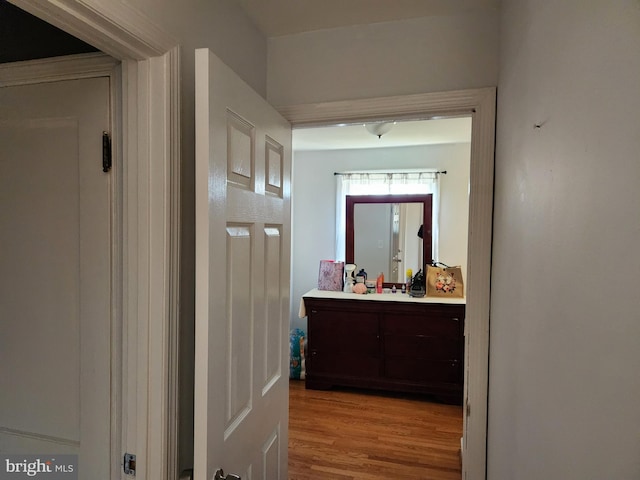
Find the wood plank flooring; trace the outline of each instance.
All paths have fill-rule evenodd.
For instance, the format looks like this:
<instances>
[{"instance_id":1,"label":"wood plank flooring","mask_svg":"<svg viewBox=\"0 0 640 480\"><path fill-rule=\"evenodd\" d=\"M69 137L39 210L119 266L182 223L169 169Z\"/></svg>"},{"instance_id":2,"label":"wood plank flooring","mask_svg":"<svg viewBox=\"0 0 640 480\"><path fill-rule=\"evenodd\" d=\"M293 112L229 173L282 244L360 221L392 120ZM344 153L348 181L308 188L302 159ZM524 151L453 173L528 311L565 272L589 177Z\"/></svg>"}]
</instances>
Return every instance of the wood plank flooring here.
<instances>
[{"instance_id":1,"label":"wood plank flooring","mask_svg":"<svg viewBox=\"0 0 640 480\"><path fill-rule=\"evenodd\" d=\"M382 479L431 480L461 480L459 451L462 432L462 407L428 402L424 397L372 394L364 391L346 390L317 391L304 389L304 381L290 380L289 432L289 480L375 480Z\"/></svg>"}]
</instances>

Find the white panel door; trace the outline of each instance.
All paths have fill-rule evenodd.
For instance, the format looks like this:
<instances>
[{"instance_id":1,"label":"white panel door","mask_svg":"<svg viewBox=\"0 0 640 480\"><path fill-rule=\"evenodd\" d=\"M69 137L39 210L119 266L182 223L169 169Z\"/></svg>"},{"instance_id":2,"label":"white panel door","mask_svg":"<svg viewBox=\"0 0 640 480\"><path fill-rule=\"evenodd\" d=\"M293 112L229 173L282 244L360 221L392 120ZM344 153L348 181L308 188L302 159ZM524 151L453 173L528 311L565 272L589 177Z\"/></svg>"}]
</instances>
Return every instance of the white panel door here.
<instances>
[{"instance_id":1,"label":"white panel door","mask_svg":"<svg viewBox=\"0 0 640 480\"><path fill-rule=\"evenodd\" d=\"M79 454L79 479L110 479L110 370L111 366L110 339L111 299L110 174L102 172L102 132L109 129L109 78L88 79L0 88L0 453Z\"/></svg>"},{"instance_id":2,"label":"white panel door","mask_svg":"<svg viewBox=\"0 0 640 480\"><path fill-rule=\"evenodd\" d=\"M249 87L208 49L196 50L196 326L194 476L195 480L211 480L218 469L239 475L242 479L283 480L287 478L289 270L290 260L290 188L291 126L263 99Z\"/></svg>"}]
</instances>

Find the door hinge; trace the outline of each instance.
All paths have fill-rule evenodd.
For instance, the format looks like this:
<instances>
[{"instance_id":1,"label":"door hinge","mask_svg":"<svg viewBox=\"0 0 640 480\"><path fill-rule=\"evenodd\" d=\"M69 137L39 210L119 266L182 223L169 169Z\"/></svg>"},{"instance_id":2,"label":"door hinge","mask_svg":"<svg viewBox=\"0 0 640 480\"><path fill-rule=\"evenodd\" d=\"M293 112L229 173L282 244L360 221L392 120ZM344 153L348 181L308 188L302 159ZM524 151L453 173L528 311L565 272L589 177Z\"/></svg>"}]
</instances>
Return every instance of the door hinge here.
<instances>
[{"instance_id":1,"label":"door hinge","mask_svg":"<svg viewBox=\"0 0 640 480\"><path fill-rule=\"evenodd\" d=\"M102 148L103 152L102 157L102 162L103 172L107 172L111 169L112 165L112 156L111 139L109 133L103 130Z\"/></svg>"},{"instance_id":2,"label":"door hinge","mask_svg":"<svg viewBox=\"0 0 640 480\"><path fill-rule=\"evenodd\" d=\"M128 453L125 453L124 458L124 472L125 474L135 476L136 474L136 455Z\"/></svg>"}]
</instances>

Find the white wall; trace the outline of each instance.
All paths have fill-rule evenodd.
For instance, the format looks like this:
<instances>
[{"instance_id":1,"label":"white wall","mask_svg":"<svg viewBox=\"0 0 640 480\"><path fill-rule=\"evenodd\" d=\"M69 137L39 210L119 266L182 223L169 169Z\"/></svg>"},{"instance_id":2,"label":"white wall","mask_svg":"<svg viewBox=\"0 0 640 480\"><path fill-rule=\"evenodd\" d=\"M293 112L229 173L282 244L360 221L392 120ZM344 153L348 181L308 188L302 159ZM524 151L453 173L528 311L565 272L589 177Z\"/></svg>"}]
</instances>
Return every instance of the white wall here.
<instances>
[{"instance_id":1,"label":"white wall","mask_svg":"<svg viewBox=\"0 0 640 480\"><path fill-rule=\"evenodd\" d=\"M255 90L266 97L266 78L267 44L264 36L244 13L238 1L231 0L123 0L121 1L138 10L177 40L182 48L183 76L183 88L193 92L193 73L194 49L204 47L209 48ZM184 98L189 103L193 103L193 98ZM99 0L87 0L97 4Z\"/></svg>"},{"instance_id":2,"label":"white wall","mask_svg":"<svg viewBox=\"0 0 640 480\"><path fill-rule=\"evenodd\" d=\"M492 286L488 463L489 480L591 479L627 480L640 478L640 302L638 298L640 259L640 3L634 0L511 0L503 2L499 89Z\"/></svg>"},{"instance_id":3,"label":"white wall","mask_svg":"<svg viewBox=\"0 0 640 480\"><path fill-rule=\"evenodd\" d=\"M294 152L293 160L292 203L292 290L291 327L306 330L306 319L299 319L297 315L301 295L316 287L320 259L335 259L335 245L336 179L332 173L349 170L404 168L431 168L446 169L449 174L441 176L440 257L446 263L466 266L467 257L468 195L470 144L453 144L421 147L385 148L379 149ZM371 276L376 274L368 271Z\"/></svg>"},{"instance_id":4,"label":"white wall","mask_svg":"<svg viewBox=\"0 0 640 480\"><path fill-rule=\"evenodd\" d=\"M268 42L268 71L267 76L268 100L276 106L441 91L491 86L497 85L499 13L492 9L458 16L436 16L400 21L331 29L270 38Z\"/></svg>"}]
</instances>

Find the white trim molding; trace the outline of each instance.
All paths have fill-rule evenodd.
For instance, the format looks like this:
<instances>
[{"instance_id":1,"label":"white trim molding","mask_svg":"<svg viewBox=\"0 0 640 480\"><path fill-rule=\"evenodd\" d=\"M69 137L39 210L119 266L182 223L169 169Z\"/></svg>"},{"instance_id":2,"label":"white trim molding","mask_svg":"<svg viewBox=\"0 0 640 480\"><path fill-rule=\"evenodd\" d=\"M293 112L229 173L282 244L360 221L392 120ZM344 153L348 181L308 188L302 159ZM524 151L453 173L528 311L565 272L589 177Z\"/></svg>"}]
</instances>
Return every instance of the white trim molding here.
<instances>
[{"instance_id":1,"label":"white trim molding","mask_svg":"<svg viewBox=\"0 0 640 480\"><path fill-rule=\"evenodd\" d=\"M118 289L122 299L122 314L120 319L122 371L121 451L116 453L111 479L126 479L121 466L124 452L137 454L137 479L164 480L179 478L177 457L178 381L177 334L179 322L180 228L180 64L178 43L141 13L123 2L96 0L9 0L16 6L92 45L121 62L121 119L115 119L122 138L113 138L122 157L121 212L117 212L115 229L121 232L122 276Z\"/></svg>"},{"instance_id":2,"label":"white trim molding","mask_svg":"<svg viewBox=\"0 0 640 480\"><path fill-rule=\"evenodd\" d=\"M108 76L115 80L113 69L121 62L103 53L89 53L59 57L0 64L0 87L8 86L48 82L71 79L88 78L103 76Z\"/></svg>"},{"instance_id":3,"label":"white trim molding","mask_svg":"<svg viewBox=\"0 0 640 480\"><path fill-rule=\"evenodd\" d=\"M358 122L370 120L392 120L400 118L407 119L415 118L422 119L445 116L469 115L476 109L483 107L486 102L490 102L491 92L495 98L495 88L477 89L386 97L287 106L277 107L278 111L296 127L305 127L342 122L343 123Z\"/></svg>"},{"instance_id":4,"label":"white trim molding","mask_svg":"<svg viewBox=\"0 0 640 480\"><path fill-rule=\"evenodd\" d=\"M472 116L472 129L470 171L469 222L467 281L467 299L465 329L466 361L465 369L463 467L463 480L486 480L488 376L490 307L490 289L495 133L496 88L478 89L301 105L279 107L279 111L295 128L372 120L392 120L412 118L431 118L464 115Z\"/></svg>"}]
</instances>

